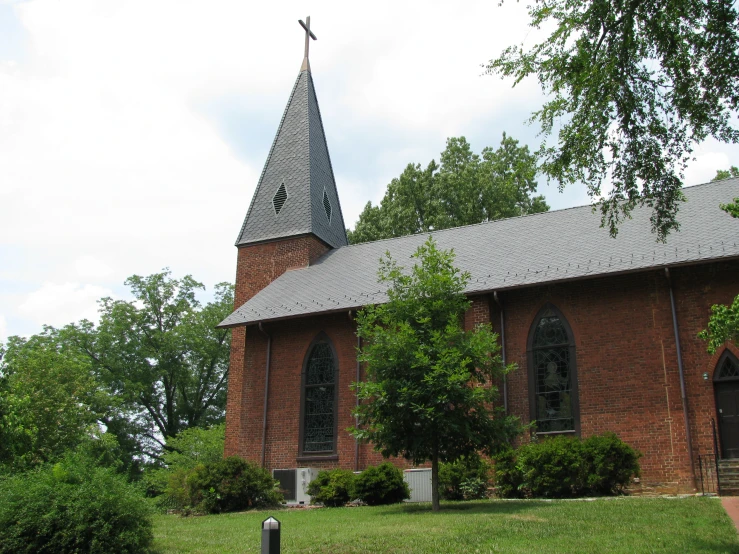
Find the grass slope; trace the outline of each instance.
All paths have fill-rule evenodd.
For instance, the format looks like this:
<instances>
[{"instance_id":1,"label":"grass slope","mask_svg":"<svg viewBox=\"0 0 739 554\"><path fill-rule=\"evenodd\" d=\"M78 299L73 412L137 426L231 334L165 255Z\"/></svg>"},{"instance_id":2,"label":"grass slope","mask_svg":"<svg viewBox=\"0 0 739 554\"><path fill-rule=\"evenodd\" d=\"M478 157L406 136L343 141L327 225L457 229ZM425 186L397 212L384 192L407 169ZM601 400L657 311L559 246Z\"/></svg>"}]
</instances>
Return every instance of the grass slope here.
<instances>
[{"instance_id":1,"label":"grass slope","mask_svg":"<svg viewBox=\"0 0 739 554\"><path fill-rule=\"evenodd\" d=\"M613 498L590 501L482 501L462 503L443 503L441 513L432 513L428 505L411 504L380 507L263 511L200 517L158 516L155 522L155 546L161 554L182 552L221 553L259 552L261 539L260 522L271 514L282 522L282 553L450 553L477 553L500 552L514 553L593 552L684 552L739 553L739 541L735 530L717 498L692 498L678 499Z\"/></svg>"}]
</instances>

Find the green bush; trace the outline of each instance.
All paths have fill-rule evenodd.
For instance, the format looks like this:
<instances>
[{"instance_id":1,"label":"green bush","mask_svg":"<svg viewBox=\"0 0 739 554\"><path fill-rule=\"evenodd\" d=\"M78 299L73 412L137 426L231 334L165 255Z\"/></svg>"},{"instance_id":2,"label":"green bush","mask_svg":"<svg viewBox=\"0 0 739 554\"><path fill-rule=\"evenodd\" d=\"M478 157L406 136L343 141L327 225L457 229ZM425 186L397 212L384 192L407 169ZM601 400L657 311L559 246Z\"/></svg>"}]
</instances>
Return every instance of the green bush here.
<instances>
[{"instance_id":1,"label":"green bush","mask_svg":"<svg viewBox=\"0 0 739 554\"><path fill-rule=\"evenodd\" d=\"M143 481L146 487L148 496L156 497L156 503L159 507L169 509L181 509L187 506L187 492L185 484L185 477L199 464L213 463L223 459L223 455L225 436L225 423L206 428L192 427L182 431L175 436L167 439L166 448L161 457L164 465L157 467L151 467L145 472Z\"/></svg>"},{"instance_id":2,"label":"green bush","mask_svg":"<svg viewBox=\"0 0 739 554\"><path fill-rule=\"evenodd\" d=\"M277 482L266 469L260 467L237 456L232 456L219 461L196 466L185 479L188 496L189 505L197 510L212 513L228 512L276 506L283 501L283 497L276 488Z\"/></svg>"},{"instance_id":3,"label":"green bush","mask_svg":"<svg viewBox=\"0 0 739 554\"><path fill-rule=\"evenodd\" d=\"M404 481L402 471L387 461L377 466L369 466L355 478L354 487L354 496L369 505L380 505L398 503L411 497L407 483Z\"/></svg>"},{"instance_id":4,"label":"green bush","mask_svg":"<svg viewBox=\"0 0 739 554\"><path fill-rule=\"evenodd\" d=\"M639 459L641 454L622 441L613 433L606 433L602 435L594 435L582 442L581 448L583 460L583 466L588 469L583 476L583 485L590 495L606 495L619 494L630 481L631 477L640 475Z\"/></svg>"},{"instance_id":5,"label":"green bush","mask_svg":"<svg viewBox=\"0 0 739 554\"><path fill-rule=\"evenodd\" d=\"M193 470L179 468L172 471L163 472L162 475L167 475L167 483L164 489L164 493L155 498L155 504L160 508L170 510L180 510L189 506L190 502L189 490L187 484L187 479Z\"/></svg>"},{"instance_id":6,"label":"green bush","mask_svg":"<svg viewBox=\"0 0 739 554\"><path fill-rule=\"evenodd\" d=\"M441 498L447 500L468 500L486 498L490 475L490 464L476 454L462 458L452 463L441 463L439 469L439 489Z\"/></svg>"},{"instance_id":7,"label":"green bush","mask_svg":"<svg viewBox=\"0 0 739 554\"><path fill-rule=\"evenodd\" d=\"M307 491L311 498L311 504L320 503L328 507L339 507L345 505L353 496L355 475L350 470L337 469L320 471L316 478L310 482Z\"/></svg>"},{"instance_id":8,"label":"green bush","mask_svg":"<svg viewBox=\"0 0 739 554\"><path fill-rule=\"evenodd\" d=\"M579 439L559 435L534 443L519 448L517 466L522 468L523 487L528 490L530 496L549 498L566 498L582 494L581 477L585 469L582 465L581 446Z\"/></svg>"},{"instance_id":9,"label":"green bush","mask_svg":"<svg viewBox=\"0 0 739 554\"><path fill-rule=\"evenodd\" d=\"M28 473L17 474L0 481L0 554L45 552L54 553L136 553L147 552L153 538L150 507L140 491L112 469L97 467L78 458L68 458L53 466L45 466Z\"/></svg>"},{"instance_id":10,"label":"green bush","mask_svg":"<svg viewBox=\"0 0 739 554\"><path fill-rule=\"evenodd\" d=\"M521 446L517 451L508 451L498 456L495 463L495 482L498 495L504 497L539 497L558 498L611 495L621 493L633 475L639 475L638 458L642 455L622 441L613 433L592 436L583 442L578 438L558 436Z\"/></svg>"},{"instance_id":11,"label":"green bush","mask_svg":"<svg viewBox=\"0 0 739 554\"><path fill-rule=\"evenodd\" d=\"M511 448L509 448L496 456L494 463L494 483L497 496L505 498L519 498L523 497L523 477L522 472L517 465L516 451Z\"/></svg>"}]
</instances>

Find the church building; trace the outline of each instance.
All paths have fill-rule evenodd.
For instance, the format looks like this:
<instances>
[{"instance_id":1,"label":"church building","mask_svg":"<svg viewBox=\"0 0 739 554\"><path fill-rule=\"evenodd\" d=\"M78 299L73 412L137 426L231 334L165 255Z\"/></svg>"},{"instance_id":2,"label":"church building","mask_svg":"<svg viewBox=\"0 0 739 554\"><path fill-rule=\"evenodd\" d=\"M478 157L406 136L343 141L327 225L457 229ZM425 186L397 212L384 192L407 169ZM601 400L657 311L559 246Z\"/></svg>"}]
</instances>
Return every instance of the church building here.
<instances>
[{"instance_id":1,"label":"church building","mask_svg":"<svg viewBox=\"0 0 739 554\"><path fill-rule=\"evenodd\" d=\"M720 458L739 458L739 348L730 342L711 356L697 334L706 327L712 304L729 304L739 292L739 221L718 208L739 195L739 178L684 188L686 199L678 215L681 228L661 244L650 230L649 209L637 209L613 239L589 205L433 232L439 249L454 249L456 266L472 275L465 292L473 304L464 318L466 327L489 322L499 335L505 362L518 364L500 391L505 408L524 422L536 421L535 433L541 437L559 434L584 437L610 431L641 452L642 478L634 489L686 492L700 490L700 469L716 445ZM356 312L364 306L386 301L385 287L377 282L378 262L387 250L400 265L411 266L410 256L428 237L428 233L349 246L308 56L310 30L308 18L304 59L237 240L236 309L220 326L233 328L226 420L226 455L239 455L272 470L309 467L360 470L383 459L370 445L358 443L349 433L357 398L349 386L364 376L357 358Z\"/></svg>"}]
</instances>

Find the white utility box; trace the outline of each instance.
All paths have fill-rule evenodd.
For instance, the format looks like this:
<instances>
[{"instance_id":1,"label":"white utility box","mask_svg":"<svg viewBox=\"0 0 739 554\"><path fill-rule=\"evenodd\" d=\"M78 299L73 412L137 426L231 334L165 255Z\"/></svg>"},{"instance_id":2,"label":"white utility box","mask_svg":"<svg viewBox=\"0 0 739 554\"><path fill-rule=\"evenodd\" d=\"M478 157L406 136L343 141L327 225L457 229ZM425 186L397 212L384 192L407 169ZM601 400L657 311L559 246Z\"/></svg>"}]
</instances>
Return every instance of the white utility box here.
<instances>
[{"instance_id":1,"label":"white utility box","mask_svg":"<svg viewBox=\"0 0 739 554\"><path fill-rule=\"evenodd\" d=\"M404 479L408 485L410 490L411 496L408 502L432 502L432 487L431 468L423 468L421 469L410 469L404 470Z\"/></svg>"},{"instance_id":2,"label":"white utility box","mask_svg":"<svg viewBox=\"0 0 739 554\"><path fill-rule=\"evenodd\" d=\"M311 498L307 493L308 484L317 476L319 470L314 468L293 468L289 469L277 469L273 470L273 477L279 481L279 487L283 492L286 503L291 504L309 504Z\"/></svg>"}]
</instances>

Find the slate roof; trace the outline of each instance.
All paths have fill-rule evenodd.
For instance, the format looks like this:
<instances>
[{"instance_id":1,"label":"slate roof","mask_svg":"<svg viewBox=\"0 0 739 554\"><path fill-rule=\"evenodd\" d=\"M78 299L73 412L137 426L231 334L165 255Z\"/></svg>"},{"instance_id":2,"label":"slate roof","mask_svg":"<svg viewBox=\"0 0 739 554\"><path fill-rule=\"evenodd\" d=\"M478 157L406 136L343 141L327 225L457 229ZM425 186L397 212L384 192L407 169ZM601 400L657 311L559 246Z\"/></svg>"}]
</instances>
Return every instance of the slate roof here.
<instances>
[{"instance_id":1,"label":"slate roof","mask_svg":"<svg viewBox=\"0 0 739 554\"><path fill-rule=\"evenodd\" d=\"M296 81L236 243L240 245L311 233L334 248L347 245L346 232L321 117L310 68L301 71ZM282 183L288 195L278 214L272 201ZM331 209L331 217L329 221L324 204L324 190Z\"/></svg>"},{"instance_id":2,"label":"slate roof","mask_svg":"<svg viewBox=\"0 0 739 554\"><path fill-rule=\"evenodd\" d=\"M599 227L600 215L587 206L573 208L438 231L431 233L441 249L454 249L456 266L471 273L466 293L500 291L550 282L570 280L739 257L739 221L719 209L719 205L739 196L739 179L730 179L683 189L688 200L679 208L680 231L670 235L665 243L656 243L656 236L650 232L649 208L634 210L633 218L622 224L616 239L611 238L606 230ZM221 323L222 327L229 327L327 312L348 310L386 301L385 288L377 282L378 262L387 250L400 265L413 266L409 256L427 239L428 233L338 248L328 252L310 267L288 271L258 293Z\"/></svg>"}]
</instances>

